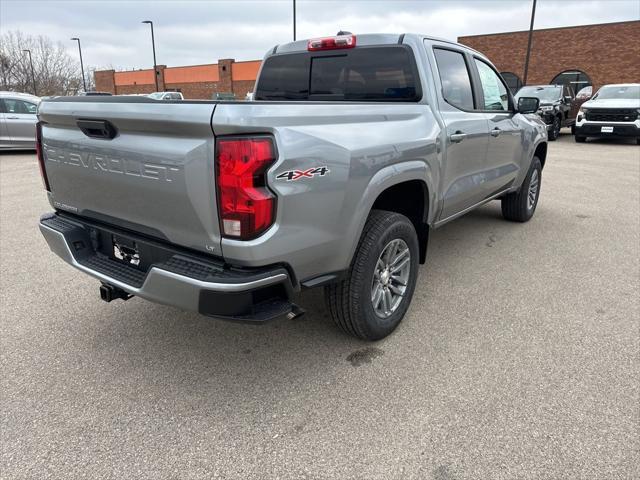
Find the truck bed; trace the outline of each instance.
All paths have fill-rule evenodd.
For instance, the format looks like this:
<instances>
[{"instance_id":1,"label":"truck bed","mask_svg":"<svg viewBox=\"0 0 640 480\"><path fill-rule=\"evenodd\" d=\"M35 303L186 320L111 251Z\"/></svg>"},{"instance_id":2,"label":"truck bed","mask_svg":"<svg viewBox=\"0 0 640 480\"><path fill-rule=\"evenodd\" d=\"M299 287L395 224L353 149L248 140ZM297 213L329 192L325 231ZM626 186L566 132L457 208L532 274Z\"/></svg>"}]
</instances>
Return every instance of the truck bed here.
<instances>
[{"instance_id":1,"label":"truck bed","mask_svg":"<svg viewBox=\"0 0 640 480\"><path fill-rule=\"evenodd\" d=\"M49 197L54 208L222 258L235 265L250 266L294 264L300 281L346 264L355 244L344 247L344 235L355 239L365 220L370 201L364 194L372 177L381 168L399 178L413 169L429 176L427 165L437 160L437 151L427 147L428 136L438 135L439 126L427 106L416 103L267 101L245 102L182 101L170 102L156 101L142 97L114 97L67 98L43 102L40 109L45 166L51 189ZM214 168L215 140L223 135L272 135L278 160L267 172L268 187L278 199L275 226L259 238L247 242L220 237ZM93 138L82 132L82 120L107 121L117 132L113 139ZM290 181L275 177L282 173L323 167L327 169L327 176ZM394 169L393 164L403 164L402 171Z\"/></svg>"}]
</instances>

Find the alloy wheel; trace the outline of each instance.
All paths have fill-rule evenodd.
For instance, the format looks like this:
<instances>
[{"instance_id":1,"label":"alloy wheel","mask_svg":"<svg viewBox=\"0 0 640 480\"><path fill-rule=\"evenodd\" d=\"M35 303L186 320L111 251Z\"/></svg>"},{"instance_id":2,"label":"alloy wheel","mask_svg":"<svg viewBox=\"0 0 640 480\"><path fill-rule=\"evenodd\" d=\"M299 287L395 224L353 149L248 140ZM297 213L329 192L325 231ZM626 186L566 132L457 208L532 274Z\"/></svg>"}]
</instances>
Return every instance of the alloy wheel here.
<instances>
[{"instance_id":1,"label":"alloy wheel","mask_svg":"<svg viewBox=\"0 0 640 480\"><path fill-rule=\"evenodd\" d=\"M371 288L371 300L374 311L379 318L388 318L393 314L401 303L406 291L409 279L411 267L411 254L408 246L403 239L393 239L385 246L376 263Z\"/></svg>"},{"instance_id":2,"label":"alloy wheel","mask_svg":"<svg viewBox=\"0 0 640 480\"><path fill-rule=\"evenodd\" d=\"M529 210L533 209L536 203L539 186L539 175L537 169L532 172L531 176L528 190L527 207Z\"/></svg>"}]
</instances>

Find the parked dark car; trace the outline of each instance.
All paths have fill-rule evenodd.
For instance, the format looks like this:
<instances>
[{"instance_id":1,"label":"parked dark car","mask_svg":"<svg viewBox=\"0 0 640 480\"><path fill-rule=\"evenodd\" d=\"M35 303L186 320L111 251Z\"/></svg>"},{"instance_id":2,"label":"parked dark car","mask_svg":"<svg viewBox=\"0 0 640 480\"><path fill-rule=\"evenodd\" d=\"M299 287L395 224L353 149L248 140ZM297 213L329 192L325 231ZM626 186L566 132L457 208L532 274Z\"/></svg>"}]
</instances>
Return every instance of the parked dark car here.
<instances>
[{"instance_id":1,"label":"parked dark car","mask_svg":"<svg viewBox=\"0 0 640 480\"><path fill-rule=\"evenodd\" d=\"M587 86L580 89L576 95L574 102L572 103L572 107L570 113L570 118L576 118L580 108L582 104L592 98L593 92L593 86ZM571 126L571 131L572 135L575 134L575 124Z\"/></svg>"},{"instance_id":2,"label":"parked dark car","mask_svg":"<svg viewBox=\"0 0 640 480\"><path fill-rule=\"evenodd\" d=\"M570 86L566 85L539 85L537 86L525 86L520 89L515 96L516 100L521 97L535 97L540 99L540 106L537 112L544 121L548 129L548 139L551 141L558 139L561 127L571 127L575 122L575 116L571 115L572 105L576 96Z\"/></svg>"}]
</instances>

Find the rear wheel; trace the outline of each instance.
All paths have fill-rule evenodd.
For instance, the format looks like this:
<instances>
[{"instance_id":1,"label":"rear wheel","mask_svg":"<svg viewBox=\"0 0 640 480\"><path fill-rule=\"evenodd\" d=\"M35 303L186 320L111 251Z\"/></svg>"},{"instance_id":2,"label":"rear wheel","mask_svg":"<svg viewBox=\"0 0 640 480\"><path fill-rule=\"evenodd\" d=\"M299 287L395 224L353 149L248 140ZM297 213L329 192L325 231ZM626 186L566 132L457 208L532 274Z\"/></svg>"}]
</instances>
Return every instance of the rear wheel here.
<instances>
[{"instance_id":1,"label":"rear wheel","mask_svg":"<svg viewBox=\"0 0 640 480\"><path fill-rule=\"evenodd\" d=\"M549 131L548 138L550 141L554 141L559 137L561 128L561 118L558 116L554 117L554 118L551 130Z\"/></svg>"},{"instance_id":2,"label":"rear wheel","mask_svg":"<svg viewBox=\"0 0 640 480\"><path fill-rule=\"evenodd\" d=\"M512 221L525 222L531 219L535 212L540 193L542 168L540 160L536 157L534 157L529 171L519 191L505 195L502 199L502 212L505 219Z\"/></svg>"},{"instance_id":3,"label":"rear wheel","mask_svg":"<svg viewBox=\"0 0 640 480\"><path fill-rule=\"evenodd\" d=\"M419 252L417 235L414 227L407 217L393 212L373 210L368 218L353 260L346 278L341 282L325 287L325 298L330 313L335 323L347 333L364 340L376 340L386 337L395 329L404 316L410 304L417 280Z\"/></svg>"}]
</instances>

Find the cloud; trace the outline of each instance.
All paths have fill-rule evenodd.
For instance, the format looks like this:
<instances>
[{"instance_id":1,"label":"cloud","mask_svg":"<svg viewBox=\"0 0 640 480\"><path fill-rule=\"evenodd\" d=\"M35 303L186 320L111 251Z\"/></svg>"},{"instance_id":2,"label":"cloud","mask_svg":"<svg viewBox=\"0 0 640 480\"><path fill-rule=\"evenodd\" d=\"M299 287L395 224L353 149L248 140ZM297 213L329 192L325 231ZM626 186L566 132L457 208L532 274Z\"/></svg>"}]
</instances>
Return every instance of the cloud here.
<instances>
[{"instance_id":1,"label":"cloud","mask_svg":"<svg viewBox=\"0 0 640 480\"><path fill-rule=\"evenodd\" d=\"M218 58L259 59L272 46L290 41L292 37L291 0L275 1L235 0L164 2L137 1L129 2L95 2L21 1L1 0L0 5L0 26L3 31L18 29L30 35L43 34L63 43L73 56L78 53L69 37L81 37L85 62L90 67L117 66L127 68L146 68L152 64L151 43L148 25L141 24L140 20L154 20L158 63L172 66L215 62ZM518 0L462 0L458 1L426 0L418 1L298 0L298 38L333 35L340 29L357 32L417 32L453 40L463 35L528 29L531 3ZM639 19L640 3L635 0L568 1L546 0L538 2L536 28Z\"/></svg>"}]
</instances>

